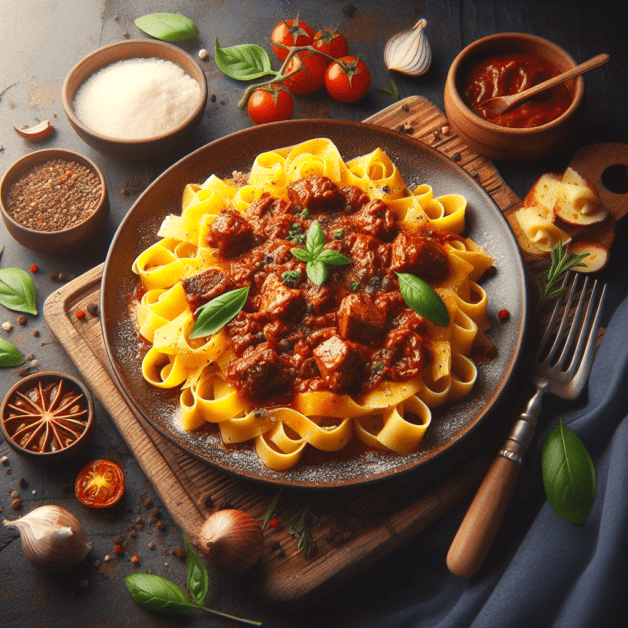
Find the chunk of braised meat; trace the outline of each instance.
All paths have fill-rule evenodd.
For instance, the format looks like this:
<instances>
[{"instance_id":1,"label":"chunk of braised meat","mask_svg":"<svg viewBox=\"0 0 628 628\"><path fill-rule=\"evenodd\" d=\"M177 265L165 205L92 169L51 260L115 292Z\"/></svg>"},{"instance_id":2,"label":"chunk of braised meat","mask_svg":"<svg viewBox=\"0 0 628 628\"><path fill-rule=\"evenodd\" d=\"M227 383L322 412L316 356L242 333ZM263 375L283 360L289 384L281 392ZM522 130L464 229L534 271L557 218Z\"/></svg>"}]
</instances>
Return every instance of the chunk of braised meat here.
<instances>
[{"instance_id":1,"label":"chunk of braised meat","mask_svg":"<svg viewBox=\"0 0 628 628\"><path fill-rule=\"evenodd\" d=\"M426 323L424 318L412 310L405 310L392 321L393 328L387 333L384 345L388 355L387 362L388 367L387 371L391 379L398 381L415 377L419 375L425 363L424 335L427 331Z\"/></svg>"},{"instance_id":2,"label":"chunk of braised meat","mask_svg":"<svg viewBox=\"0 0 628 628\"><path fill-rule=\"evenodd\" d=\"M308 311L313 311L313 313L320 315L328 313L336 307L336 297L334 289L328 284L318 285L308 282L305 289L306 299L310 307Z\"/></svg>"},{"instance_id":3,"label":"chunk of braised meat","mask_svg":"<svg viewBox=\"0 0 628 628\"><path fill-rule=\"evenodd\" d=\"M262 287L259 300L259 312L262 316L274 319L277 318L284 320L293 321L299 317L305 312L306 306L303 290L289 287L284 284L275 274L268 276Z\"/></svg>"},{"instance_id":4,"label":"chunk of braised meat","mask_svg":"<svg viewBox=\"0 0 628 628\"><path fill-rule=\"evenodd\" d=\"M195 275L186 278L182 280L182 285L190 308L194 313L197 308L203 305L223 293L233 288L232 282L219 270L210 268Z\"/></svg>"},{"instance_id":5,"label":"chunk of braised meat","mask_svg":"<svg viewBox=\"0 0 628 628\"><path fill-rule=\"evenodd\" d=\"M340 211L343 207L345 203L345 198L341 193L337 185L331 181L328 177L322 176L314 175L292 183L287 186L288 197L292 202L300 205L302 209L306 209L312 213L322 212L329 213Z\"/></svg>"},{"instance_id":6,"label":"chunk of braised meat","mask_svg":"<svg viewBox=\"0 0 628 628\"><path fill-rule=\"evenodd\" d=\"M343 340L339 336L335 335L314 348L313 355L324 382L330 390L338 392L344 391L359 383L362 377L363 369L362 361L358 346L351 342Z\"/></svg>"},{"instance_id":7,"label":"chunk of braised meat","mask_svg":"<svg viewBox=\"0 0 628 628\"><path fill-rule=\"evenodd\" d=\"M365 234L353 233L348 239L350 249L349 256L352 261L352 268L366 268L369 273L381 269L386 269L390 266L391 252L391 244L382 242L376 238Z\"/></svg>"},{"instance_id":8,"label":"chunk of braised meat","mask_svg":"<svg viewBox=\"0 0 628 628\"><path fill-rule=\"evenodd\" d=\"M247 209L248 216L257 218L261 218L281 213L290 213L291 206L286 200L277 198L272 196L266 192L258 199L252 202Z\"/></svg>"},{"instance_id":9,"label":"chunk of braised meat","mask_svg":"<svg viewBox=\"0 0 628 628\"><path fill-rule=\"evenodd\" d=\"M390 240L394 237L396 230L396 218L392 209L388 204L378 199L373 199L363 206L353 218L355 225L360 232L374 237L384 241Z\"/></svg>"},{"instance_id":10,"label":"chunk of braised meat","mask_svg":"<svg viewBox=\"0 0 628 628\"><path fill-rule=\"evenodd\" d=\"M231 345L235 354L240 357L249 346L255 346L267 340L263 332L263 324L257 320L255 314L247 313L242 311L231 321L227 324L225 328L229 337Z\"/></svg>"},{"instance_id":11,"label":"chunk of braised meat","mask_svg":"<svg viewBox=\"0 0 628 628\"><path fill-rule=\"evenodd\" d=\"M399 232L392 244L392 252L391 267L392 271L411 273L425 280L429 280L438 282L444 280L449 275L449 259L445 248L438 242L428 237L422 237L419 233Z\"/></svg>"},{"instance_id":12,"label":"chunk of braised meat","mask_svg":"<svg viewBox=\"0 0 628 628\"><path fill-rule=\"evenodd\" d=\"M238 256L250 249L253 245L254 239L253 228L246 218L239 211L232 209L227 209L220 212L210 226L206 240L208 245L217 249L220 256L227 258L233 258Z\"/></svg>"},{"instance_id":13,"label":"chunk of braised meat","mask_svg":"<svg viewBox=\"0 0 628 628\"><path fill-rule=\"evenodd\" d=\"M350 186L352 185L340 188L340 192L344 197L344 205L343 210L345 213L352 214L360 210L361 207L369 202L370 198L362 189L356 186Z\"/></svg>"},{"instance_id":14,"label":"chunk of braised meat","mask_svg":"<svg viewBox=\"0 0 628 628\"><path fill-rule=\"evenodd\" d=\"M227 366L226 372L228 380L233 383L237 390L248 398L263 400L283 391L289 383L282 367L282 363L276 352L265 342L256 347L247 350L242 357L231 359Z\"/></svg>"},{"instance_id":15,"label":"chunk of braised meat","mask_svg":"<svg viewBox=\"0 0 628 628\"><path fill-rule=\"evenodd\" d=\"M272 240L277 238L285 240L289 239L294 235L301 235L303 240L305 240L305 230L301 221L296 219L295 216L288 214L277 214L269 217L263 224L262 231L265 238Z\"/></svg>"},{"instance_id":16,"label":"chunk of braised meat","mask_svg":"<svg viewBox=\"0 0 628 628\"><path fill-rule=\"evenodd\" d=\"M424 364L424 356L423 347L424 341L422 337L416 333L405 327L394 329L388 336L386 347L391 353L390 365L387 370L390 377L396 381L401 381L416 377L420 374Z\"/></svg>"},{"instance_id":17,"label":"chunk of braised meat","mask_svg":"<svg viewBox=\"0 0 628 628\"><path fill-rule=\"evenodd\" d=\"M379 339L386 325L386 316L376 308L374 299L365 293L347 295L341 303L338 315L338 325L340 336L346 340L350 340L364 344L371 344Z\"/></svg>"}]
</instances>

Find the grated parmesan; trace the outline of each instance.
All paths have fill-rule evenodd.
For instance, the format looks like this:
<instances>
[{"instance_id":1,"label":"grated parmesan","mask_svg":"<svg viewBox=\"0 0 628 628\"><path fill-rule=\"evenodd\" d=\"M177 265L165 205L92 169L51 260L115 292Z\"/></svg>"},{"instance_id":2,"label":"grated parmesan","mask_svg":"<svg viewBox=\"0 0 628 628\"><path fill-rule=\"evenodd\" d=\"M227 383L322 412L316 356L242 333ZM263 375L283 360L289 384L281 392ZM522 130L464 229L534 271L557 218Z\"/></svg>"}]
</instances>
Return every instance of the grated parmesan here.
<instances>
[{"instance_id":1,"label":"grated parmesan","mask_svg":"<svg viewBox=\"0 0 628 628\"><path fill-rule=\"evenodd\" d=\"M199 83L173 62L156 58L135 58L116 62L91 75L77 90L73 105L78 118L94 131L110 137L125 139L145 139L157 136L172 130L187 119L199 102L201 91Z\"/></svg>"}]
</instances>

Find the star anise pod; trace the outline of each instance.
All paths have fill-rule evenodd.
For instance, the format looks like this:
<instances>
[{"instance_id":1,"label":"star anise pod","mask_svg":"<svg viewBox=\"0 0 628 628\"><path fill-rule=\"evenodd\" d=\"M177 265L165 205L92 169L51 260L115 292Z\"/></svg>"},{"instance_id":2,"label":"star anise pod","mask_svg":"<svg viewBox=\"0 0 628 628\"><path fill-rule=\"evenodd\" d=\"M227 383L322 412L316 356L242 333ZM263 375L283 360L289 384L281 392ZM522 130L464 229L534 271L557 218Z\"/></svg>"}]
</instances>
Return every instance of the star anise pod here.
<instances>
[{"instance_id":1,"label":"star anise pod","mask_svg":"<svg viewBox=\"0 0 628 628\"><path fill-rule=\"evenodd\" d=\"M55 452L69 447L81 436L86 428L88 411L83 394L71 390L63 391L63 380L44 386L40 380L37 387L30 390L25 394L19 391L15 392L18 398L8 404L9 414L5 419L5 426L15 443L25 449L35 452Z\"/></svg>"}]
</instances>

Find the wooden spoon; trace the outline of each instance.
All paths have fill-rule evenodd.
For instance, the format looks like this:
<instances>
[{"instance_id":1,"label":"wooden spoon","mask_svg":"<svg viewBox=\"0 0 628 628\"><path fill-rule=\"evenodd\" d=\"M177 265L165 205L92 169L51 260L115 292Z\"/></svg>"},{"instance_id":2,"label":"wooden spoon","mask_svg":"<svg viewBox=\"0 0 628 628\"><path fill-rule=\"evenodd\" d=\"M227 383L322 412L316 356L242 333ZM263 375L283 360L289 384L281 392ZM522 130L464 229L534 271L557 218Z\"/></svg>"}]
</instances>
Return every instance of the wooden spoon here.
<instances>
[{"instance_id":1,"label":"wooden spoon","mask_svg":"<svg viewBox=\"0 0 628 628\"><path fill-rule=\"evenodd\" d=\"M489 109L495 113L499 114L503 113L522 101L556 85L564 81L582 74L600 66L609 61L609 54L602 53L587 61L567 71L534 86L516 94L494 97L486 100L479 106Z\"/></svg>"}]
</instances>

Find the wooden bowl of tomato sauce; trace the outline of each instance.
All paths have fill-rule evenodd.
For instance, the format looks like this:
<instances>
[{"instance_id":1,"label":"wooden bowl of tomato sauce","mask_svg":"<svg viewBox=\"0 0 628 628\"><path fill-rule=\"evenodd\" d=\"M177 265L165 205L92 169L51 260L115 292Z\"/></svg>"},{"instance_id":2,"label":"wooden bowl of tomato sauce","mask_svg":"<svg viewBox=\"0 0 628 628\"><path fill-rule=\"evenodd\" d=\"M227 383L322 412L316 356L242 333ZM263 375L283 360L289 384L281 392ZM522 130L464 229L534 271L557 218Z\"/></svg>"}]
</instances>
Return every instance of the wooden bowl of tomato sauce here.
<instances>
[{"instance_id":1,"label":"wooden bowl of tomato sauce","mask_svg":"<svg viewBox=\"0 0 628 628\"><path fill-rule=\"evenodd\" d=\"M521 33L501 33L477 40L462 50L451 65L447 77L444 96L445 109L451 126L466 144L481 154L492 159L523 162L538 158L560 147L573 132L584 95L584 80L581 76L567 81L522 103L498 117L481 105L483 101L494 96L516 93L575 67L576 62L568 53L556 44L537 36Z\"/></svg>"}]
</instances>

